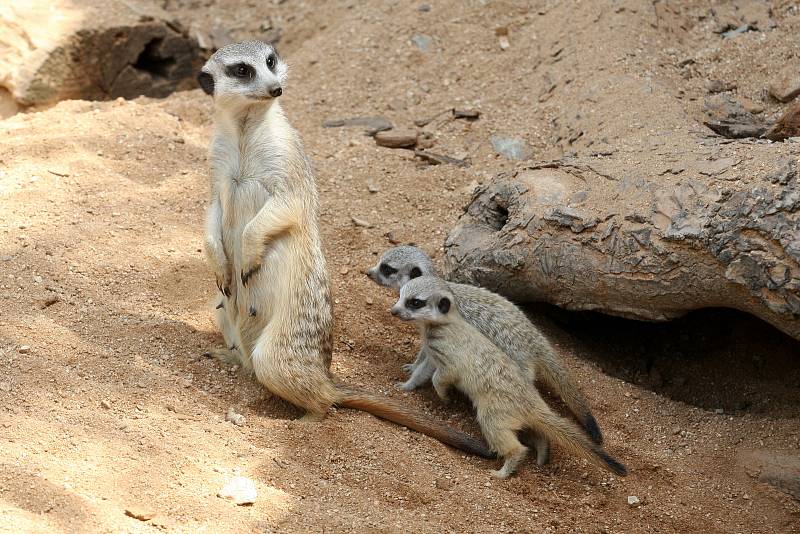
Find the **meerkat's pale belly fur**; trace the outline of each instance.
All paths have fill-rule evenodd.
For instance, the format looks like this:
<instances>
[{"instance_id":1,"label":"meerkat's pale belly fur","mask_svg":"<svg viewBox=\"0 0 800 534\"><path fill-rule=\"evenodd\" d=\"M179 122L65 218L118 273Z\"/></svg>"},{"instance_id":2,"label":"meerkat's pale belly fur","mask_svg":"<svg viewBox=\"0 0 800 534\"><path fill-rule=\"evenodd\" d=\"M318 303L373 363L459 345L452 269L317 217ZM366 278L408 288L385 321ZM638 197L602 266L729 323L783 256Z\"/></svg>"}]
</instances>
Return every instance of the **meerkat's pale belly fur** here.
<instances>
[{"instance_id":1,"label":"meerkat's pale belly fur","mask_svg":"<svg viewBox=\"0 0 800 534\"><path fill-rule=\"evenodd\" d=\"M208 215L206 245L208 256L223 283L231 291L215 315L226 341L245 368L253 370L258 378L268 389L295 404L307 408L311 417L321 417L337 397L328 371L332 349L332 318L329 281L317 224L317 194L312 172L298 136L285 118L279 105L275 103L267 109L255 109L235 117L219 112L215 118L216 131L211 146L211 162L214 193ZM241 274L253 267L255 261L261 264L244 285Z\"/></svg>"}]
</instances>

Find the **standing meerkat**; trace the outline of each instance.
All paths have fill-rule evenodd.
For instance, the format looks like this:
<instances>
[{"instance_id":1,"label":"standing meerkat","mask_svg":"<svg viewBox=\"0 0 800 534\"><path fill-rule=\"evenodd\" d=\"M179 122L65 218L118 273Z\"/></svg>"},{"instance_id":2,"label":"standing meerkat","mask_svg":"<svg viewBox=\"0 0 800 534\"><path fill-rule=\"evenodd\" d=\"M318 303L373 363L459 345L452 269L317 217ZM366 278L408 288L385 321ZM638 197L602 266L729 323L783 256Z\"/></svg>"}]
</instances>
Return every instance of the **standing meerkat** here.
<instances>
[{"instance_id":1,"label":"standing meerkat","mask_svg":"<svg viewBox=\"0 0 800 534\"><path fill-rule=\"evenodd\" d=\"M459 301L447 282L432 276L423 276L412 280L401 287L399 300L392 308L392 314L404 320L425 324L427 355L436 364L432 382L437 394L446 402L450 386L456 387L469 397L476 409L478 422L488 443L504 460L502 468L491 473L498 478L506 478L512 474L529 450L518 440L518 433L528 428L589 461L620 476L628 474L626 468L590 439L575 423L554 413L542 398L531 382L520 373L518 366L511 358L463 318L459 309Z\"/></svg>"},{"instance_id":2,"label":"standing meerkat","mask_svg":"<svg viewBox=\"0 0 800 534\"><path fill-rule=\"evenodd\" d=\"M209 59L198 76L200 87L214 99L214 133L210 149L212 192L205 228L205 252L222 296L214 314L228 348L213 351L213 355L250 370L269 391L306 410L303 420L322 420L332 405L358 409L432 436L442 442L474 454L492 457L480 440L420 416L387 399L356 390L336 382L329 371L332 354L332 316L329 277L323 255L318 222L318 199L314 176L297 131L291 127L276 99L283 93L288 67L271 45L263 42L251 41L224 46Z\"/></svg>"},{"instance_id":3,"label":"standing meerkat","mask_svg":"<svg viewBox=\"0 0 800 534\"><path fill-rule=\"evenodd\" d=\"M444 282L459 301L459 307L462 317L513 359L521 369L532 385L538 377L555 393L559 395L595 443L602 444L602 433L586 399L578 387L561 359L544 336L519 308L507 299L484 288L450 282ZM435 267L427 254L419 248L411 246L401 246L386 250L376 265L367 271L368 276L378 284L398 290L410 280L423 276L437 276ZM423 344L414 363L404 365L403 369L411 374L408 380L400 385L402 389L411 390L427 382L436 370L426 357L425 324L421 322L420 327Z\"/></svg>"}]
</instances>

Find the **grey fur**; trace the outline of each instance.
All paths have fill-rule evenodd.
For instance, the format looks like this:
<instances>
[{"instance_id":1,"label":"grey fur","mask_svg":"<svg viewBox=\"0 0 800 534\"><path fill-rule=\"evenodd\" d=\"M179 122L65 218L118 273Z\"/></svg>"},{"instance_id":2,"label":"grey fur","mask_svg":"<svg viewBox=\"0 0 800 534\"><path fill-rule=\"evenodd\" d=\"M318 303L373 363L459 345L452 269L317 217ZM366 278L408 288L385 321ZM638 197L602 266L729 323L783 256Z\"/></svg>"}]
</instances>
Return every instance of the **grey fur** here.
<instances>
[{"instance_id":1,"label":"grey fur","mask_svg":"<svg viewBox=\"0 0 800 534\"><path fill-rule=\"evenodd\" d=\"M443 281L458 300L460 309L464 319L512 358L532 385L538 377L552 390L557 393L596 443L602 443L602 434L585 398L561 359L544 336L519 308L505 298L483 288ZM376 265L367 271L368 276L378 284L399 290L411 279L410 274L415 267L424 275L436 276L435 267L426 253L417 247L401 246L386 250ZM414 363L404 365L402 369L410 374L409 380L397 386L405 390L412 390L428 382L436 370L426 356L425 327L422 323L419 327L423 344ZM388 276L381 272L381 265L386 265L397 272Z\"/></svg>"}]
</instances>

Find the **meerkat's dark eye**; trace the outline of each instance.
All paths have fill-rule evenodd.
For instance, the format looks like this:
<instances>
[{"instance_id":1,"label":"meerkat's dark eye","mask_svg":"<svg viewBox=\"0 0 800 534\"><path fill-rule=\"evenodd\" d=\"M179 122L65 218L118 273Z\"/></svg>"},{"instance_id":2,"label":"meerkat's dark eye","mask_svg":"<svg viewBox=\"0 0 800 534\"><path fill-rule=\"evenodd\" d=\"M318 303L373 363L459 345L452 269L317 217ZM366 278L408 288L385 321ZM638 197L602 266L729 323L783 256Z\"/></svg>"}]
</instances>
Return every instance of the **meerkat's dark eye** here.
<instances>
[{"instance_id":1,"label":"meerkat's dark eye","mask_svg":"<svg viewBox=\"0 0 800 534\"><path fill-rule=\"evenodd\" d=\"M427 301L415 298L411 298L406 301L406 306L408 309L415 310L422 309Z\"/></svg>"},{"instance_id":2,"label":"meerkat's dark eye","mask_svg":"<svg viewBox=\"0 0 800 534\"><path fill-rule=\"evenodd\" d=\"M418 267L414 267L410 270L409 277L412 279L419 277L422 275L421 271Z\"/></svg>"},{"instance_id":3,"label":"meerkat's dark eye","mask_svg":"<svg viewBox=\"0 0 800 534\"><path fill-rule=\"evenodd\" d=\"M271 54L267 57L266 62L267 66L270 70L274 70L274 69L276 65L276 58L274 54Z\"/></svg>"},{"instance_id":4,"label":"meerkat's dark eye","mask_svg":"<svg viewBox=\"0 0 800 534\"><path fill-rule=\"evenodd\" d=\"M234 77L242 79L252 79L254 75L254 71L253 67L245 63L238 63L227 68L228 75Z\"/></svg>"},{"instance_id":5,"label":"meerkat's dark eye","mask_svg":"<svg viewBox=\"0 0 800 534\"><path fill-rule=\"evenodd\" d=\"M385 263L381 263L379 269L380 273L385 276L390 276L396 273L397 269L394 268Z\"/></svg>"}]
</instances>

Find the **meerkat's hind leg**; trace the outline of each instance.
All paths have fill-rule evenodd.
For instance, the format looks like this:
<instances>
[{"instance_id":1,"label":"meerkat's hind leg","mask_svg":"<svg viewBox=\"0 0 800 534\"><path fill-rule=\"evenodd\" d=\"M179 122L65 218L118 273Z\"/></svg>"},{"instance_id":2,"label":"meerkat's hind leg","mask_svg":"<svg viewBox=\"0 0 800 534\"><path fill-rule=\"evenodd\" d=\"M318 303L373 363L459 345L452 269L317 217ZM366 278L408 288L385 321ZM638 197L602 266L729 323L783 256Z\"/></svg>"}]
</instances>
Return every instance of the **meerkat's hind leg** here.
<instances>
[{"instance_id":1,"label":"meerkat's hind leg","mask_svg":"<svg viewBox=\"0 0 800 534\"><path fill-rule=\"evenodd\" d=\"M526 428L517 432L517 437L521 443L529 448L533 448L536 452L537 465L546 465L550 459L550 444L548 439L543 435L530 428Z\"/></svg>"},{"instance_id":2,"label":"meerkat's hind leg","mask_svg":"<svg viewBox=\"0 0 800 534\"><path fill-rule=\"evenodd\" d=\"M491 475L497 478L505 479L511 476L516 470L519 465L526 457L529 449L521 443L513 430L506 428L484 428L484 435L490 445L497 451L498 455L504 459L504 465L498 470L492 470Z\"/></svg>"}]
</instances>

